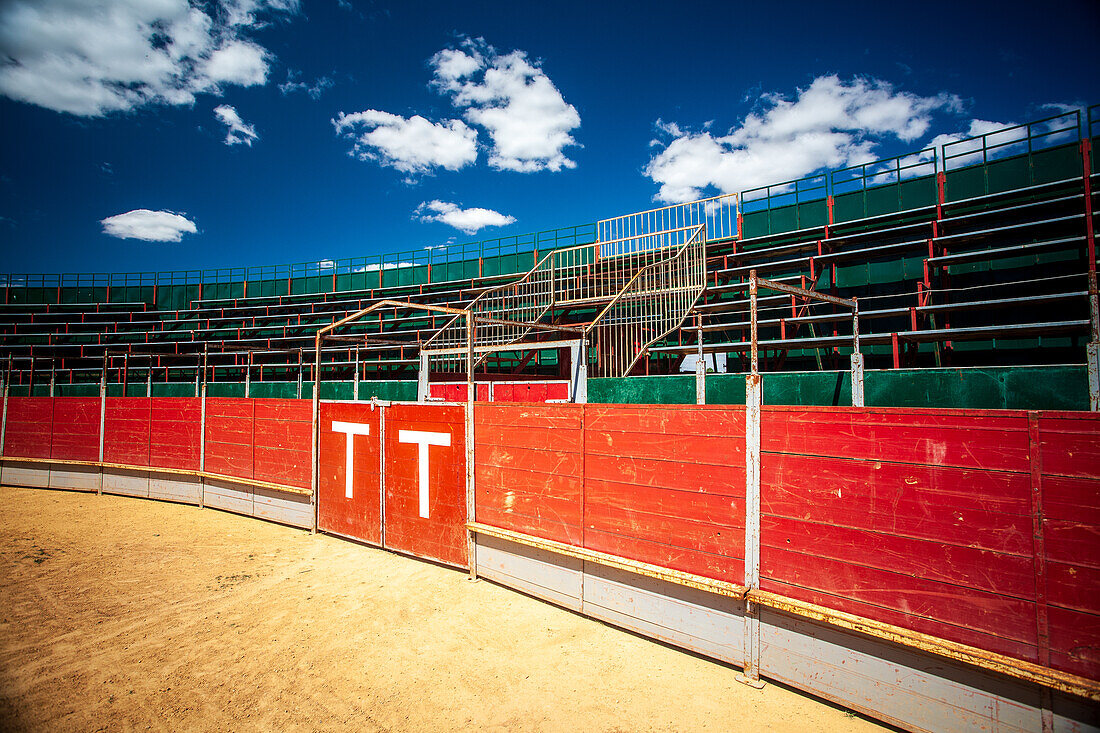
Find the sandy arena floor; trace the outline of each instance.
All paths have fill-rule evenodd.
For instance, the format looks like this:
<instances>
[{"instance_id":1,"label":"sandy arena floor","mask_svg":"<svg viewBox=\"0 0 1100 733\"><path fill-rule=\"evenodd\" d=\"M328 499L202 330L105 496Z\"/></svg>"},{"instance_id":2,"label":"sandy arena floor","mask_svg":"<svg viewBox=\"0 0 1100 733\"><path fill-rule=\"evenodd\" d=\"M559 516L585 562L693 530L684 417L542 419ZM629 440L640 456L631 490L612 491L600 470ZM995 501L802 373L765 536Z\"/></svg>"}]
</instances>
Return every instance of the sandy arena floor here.
<instances>
[{"instance_id":1,"label":"sandy arena floor","mask_svg":"<svg viewBox=\"0 0 1100 733\"><path fill-rule=\"evenodd\" d=\"M344 541L216 511L136 499L0 487L0 730L63 731L123 730L588 731L870 731L875 723L773 684L758 692L736 682L731 668L653 643L487 582L469 583L462 573Z\"/></svg>"}]
</instances>

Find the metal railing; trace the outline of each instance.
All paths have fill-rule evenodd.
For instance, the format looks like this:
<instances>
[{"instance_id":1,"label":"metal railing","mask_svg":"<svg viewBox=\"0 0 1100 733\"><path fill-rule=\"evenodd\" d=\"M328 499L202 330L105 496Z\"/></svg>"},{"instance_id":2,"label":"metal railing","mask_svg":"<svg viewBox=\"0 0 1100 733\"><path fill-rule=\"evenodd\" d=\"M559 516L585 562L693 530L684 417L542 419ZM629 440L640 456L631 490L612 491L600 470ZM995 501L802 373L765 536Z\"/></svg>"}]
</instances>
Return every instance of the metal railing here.
<instances>
[{"instance_id":1,"label":"metal railing","mask_svg":"<svg viewBox=\"0 0 1100 733\"><path fill-rule=\"evenodd\" d=\"M690 233L677 239L662 238L657 235L666 235L676 232L693 232L701 225L705 225L709 242L737 237L738 232L739 194L731 193L703 199L600 220L596 225L597 241L602 243L601 256L606 257L622 254L627 245L634 250L644 247L656 248L682 245L692 237Z\"/></svg>"},{"instance_id":2,"label":"metal railing","mask_svg":"<svg viewBox=\"0 0 1100 733\"><path fill-rule=\"evenodd\" d=\"M1075 142L1080 138L1081 122L1081 110L1069 112L1020 125L1003 128L984 134L948 143L942 146L943 169L949 172L959 168L987 164L991 161L1019 155L1030 155L1039 150Z\"/></svg>"},{"instance_id":3,"label":"metal railing","mask_svg":"<svg viewBox=\"0 0 1100 733\"><path fill-rule=\"evenodd\" d=\"M590 377L620 377L628 375L647 348L681 325L705 289L707 228L704 223L693 229L691 237L671 256L649 264L637 271L626 285L585 329L589 344Z\"/></svg>"}]
</instances>

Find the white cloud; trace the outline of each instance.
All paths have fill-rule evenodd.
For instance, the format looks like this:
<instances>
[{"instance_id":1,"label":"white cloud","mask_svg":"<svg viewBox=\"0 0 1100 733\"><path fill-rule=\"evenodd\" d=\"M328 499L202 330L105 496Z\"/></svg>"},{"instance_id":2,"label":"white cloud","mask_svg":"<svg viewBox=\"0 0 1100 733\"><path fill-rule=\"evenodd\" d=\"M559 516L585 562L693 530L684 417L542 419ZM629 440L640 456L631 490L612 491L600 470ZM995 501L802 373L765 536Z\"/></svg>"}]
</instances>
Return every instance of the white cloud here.
<instances>
[{"instance_id":1,"label":"white cloud","mask_svg":"<svg viewBox=\"0 0 1100 733\"><path fill-rule=\"evenodd\" d=\"M219 94L223 85L253 86L266 83L271 55L248 37L248 31L264 25L260 18L296 14L299 0L219 0L209 3L189 0L11 0L0 6L0 95L77 116L101 116L112 112L132 110L150 104L191 105L199 93Z\"/></svg>"},{"instance_id":2,"label":"white cloud","mask_svg":"<svg viewBox=\"0 0 1100 733\"><path fill-rule=\"evenodd\" d=\"M454 171L474 162L477 156L476 132L460 120L447 120L440 123L433 123L417 114L409 118L373 109L349 114L341 113L332 121L337 133L353 141L353 146L349 154L361 160L376 160L411 176L430 172L438 167Z\"/></svg>"},{"instance_id":3,"label":"white cloud","mask_svg":"<svg viewBox=\"0 0 1100 733\"><path fill-rule=\"evenodd\" d=\"M652 143L658 150L649 161L644 173L661 187L655 199L671 203L699 199L708 188L724 193L741 191L809 175L820 168L835 168L873 159L876 145L887 137L910 143L928 132L934 112L960 112L962 102L952 94L923 97L894 89L888 82L858 77L846 82L832 75L819 77L804 89L800 89L793 101L775 93L761 96L762 112L749 114L738 127L731 128L726 134L714 134L707 129L692 133L673 123L658 121L657 126L664 139Z\"/></svg>"},{"instance_id":4,"label":"white cloud","mask_svg":"<svg viewBox=\"0 0 1100 733\"><path fill-rule=\"evenodd\" d=\"M136 239L153 242L179 242L185 233L197 233L196 225L182 215L167 211L153 211L145 209L138 209L106 218L101 221L104 233L123 239Z\"/></svg>"},{"instance_id":5,"label":"white cloud","mask_svg":"<svg viewBox=\"0 0 1100 733\"><path fill-rule=\"evenodd\" d=\"M461 49L443 49L432 58L435 86L451 96L455 107L466 110L464 116L467 121L486 129L493 143L488 163L494 168L525 172L574 168L576 163L564 155L564 148L578 145L570 133L582 124L575 107L567 103L537 61L530 61L525 52L517 50L502 56L482 39L473 40L466 38Z\"/></svg>"},{"instance_id":6,"label":"white cloud","mask_svg":"<svg viewBox=\"0 0 1100 733\"><path fill-rule=\"evenodd\" d=\"M415 266L414 262L398 261L400 262L380 263L382 264L374 263L353 267L351 271L357 273L406 268Z\"/></svg>"},{"instance_id":7,"label":"white cloud","mask_svg":"<svg viewBox=\"0 0 1100 733\"><path fill-rule=\"evenodd\" d=\"M472 235L483 228L493 226L504 226L516 222L515 218L492 210L481 208L462 209L457 204L436 200L421 203L416 210L416 216L420 221L431 222L440 222L455 228L468 235Z\"/></svg>"},{"instance_id":8,"label":"white cloud","mask_svg":"<svg viewBox=\"0 0 1100 733\"><path fill-rule=\"evenodd\" d=\"M332 87L334 83L330 77L326 76L318 77L312 84L299 80L299 73L292 71L288 71L287 81L278 85L281 94L285 95L296 92L304 92L313 99L316 100L328 89Z\"/></svg>"},{"instance_id":9,"label":"white cloud","mask_svg":"<svg viewBox=\"0 0 1100 733\"><path fill-rule=\"evenodd\" d=\"M214 109L215 116L228 128L225 141L226 146L241 143L251 146L253 141L259 139L253 125L246 124L241 118L235 108L229 105L220 105Z\"/></svg>"},{"instance_id":10,"label":"white cloud","mask_svg":"<svg viewBox=\"0 0 1100 733\"><path fill-rule=\"evenodd\" d=\"M955 132L936 136L924 147L934 147L938 151L939 147L970 138L1007 128L1012 126L1013 122L991 122L987 120L970 120L970 126L966 132ZM974 150L981 150L981 140L975 140L965 144L956 146L954 150L948 150L948 154Z\"/></svg>"}]
</instances>

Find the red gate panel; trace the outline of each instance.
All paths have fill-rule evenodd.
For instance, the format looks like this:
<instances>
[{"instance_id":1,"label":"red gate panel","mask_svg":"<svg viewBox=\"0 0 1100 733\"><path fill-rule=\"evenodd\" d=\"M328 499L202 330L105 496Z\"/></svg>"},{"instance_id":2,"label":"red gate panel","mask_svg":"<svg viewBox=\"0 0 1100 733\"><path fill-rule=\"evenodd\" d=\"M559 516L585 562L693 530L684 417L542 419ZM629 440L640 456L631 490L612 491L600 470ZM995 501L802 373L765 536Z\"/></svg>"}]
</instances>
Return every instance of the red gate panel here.
<instances>
[{"instance_id":1,"label":"red gate panel","mask_svg":"<svg viewBox=\"0 0 1100 733\"><path fill-rule=\"evenodd\" d=\"M393 405L386 408L385 445L386 492L385 499L385 547L458 566L467 566L466 530L465 445L464 407L447 405Z\"/></svg>"},{"instance_id":2,"label":"red gate panel","mask_svg":"<svg viewBox=\"0 0 1100 733\"><path fill-rule=\"evenodd\" d=\"M318 525L319 529L378 545L382 545L381 522L381 466L380 457L381 435L381 409L365 404L341 403L321 403L319 407L319 450ZM353 468L349 482L348 469L349 457Z\"/></svg>"},{"instance_id":3,"label":"red gate panel","mask_svg":"<svg viewBox=\"0 0 1100 733\"><path fill-rule=\"evenodd\" d=\"M50 456L54 459L80 461L99 461L100 397L54 397L53 402L53 433Z\"/></svg>"},{"instance_id":4,"label":"red gate panel","mask_svg":"<svg viewBox=\"0 0 1100 733\"><path fill-rule=\"evenodd\" d=\"M3 454L10 457L38 458L49 459L51 454L52 432L52 397L26 397L12 396L8 398L7 418Z\"/></svg>"},{"instance_id":5,"label":"red gate panel","mask_svg":"<svg viewBox=\"0 0 1100 733\"><path fill-rule=\"evenodd\" d=\"M149 466L151 429L151 407L154 399L143 397L107 397L104 418L104 461L110 463L139 466Z\"/></svg>"}]
</instances>

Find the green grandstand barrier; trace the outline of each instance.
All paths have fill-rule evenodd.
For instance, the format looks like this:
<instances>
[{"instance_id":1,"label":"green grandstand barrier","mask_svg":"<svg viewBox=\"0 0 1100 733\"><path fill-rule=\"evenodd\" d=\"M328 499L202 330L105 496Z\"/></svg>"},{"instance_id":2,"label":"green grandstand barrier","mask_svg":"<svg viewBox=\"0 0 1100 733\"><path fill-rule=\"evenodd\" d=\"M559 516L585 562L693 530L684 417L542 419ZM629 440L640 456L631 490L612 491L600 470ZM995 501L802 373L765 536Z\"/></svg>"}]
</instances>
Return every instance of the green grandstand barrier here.
<instances>
[{"instance_id":1,"label":"green grandstand barrier","mask_svg":"<svg viewBox=\"0 0 1100 733\"><path fill-rule=\"evenodd\" d=\"M977 409L1088 410L1089 400L1086 367L1082 365L1058 365L1054 366L871 370L865 372L865 402L867 406L890 407L927 407ZM826 406L849 405L851 397L850 372L784 372L763 374L763 403L769 405ZM651 377L597 378L589 379L589 401L593 403L659 404L693 404L695 400L695 375L672 375ZM744 405L745 400L745 374L711 374L706 377L708 404Z\"/></svg>"},{"instance_id":2,"label":"green grandstand barrier","mask_svg":"<svg viewBox=\"0 0 1100 733\"><path fill-rule=\"evenodd\" d=\"M381 400L402 401L415 401L417 397L417 381L378 381L371 380L359 382L359 399L363 401L376 397Z\"/></svg>"}]
</instances>

